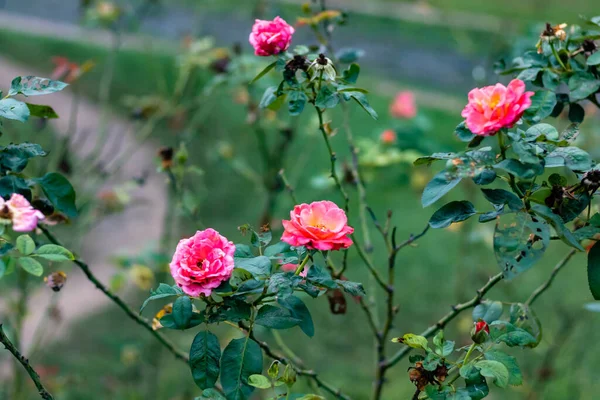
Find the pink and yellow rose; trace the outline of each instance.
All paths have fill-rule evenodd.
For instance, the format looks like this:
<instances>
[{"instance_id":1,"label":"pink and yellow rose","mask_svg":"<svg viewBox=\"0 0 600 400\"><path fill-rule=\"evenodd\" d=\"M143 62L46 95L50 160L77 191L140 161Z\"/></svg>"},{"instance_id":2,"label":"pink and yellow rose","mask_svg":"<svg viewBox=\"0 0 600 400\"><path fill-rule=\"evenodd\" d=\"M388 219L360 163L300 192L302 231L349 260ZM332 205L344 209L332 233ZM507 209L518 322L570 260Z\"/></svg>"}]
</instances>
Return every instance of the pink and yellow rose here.
<instances>
[{"instance_id":1,"label":"pink and yellow rose","mask_svg":"<svg viewBox=\"0 0 600 400\"><path fill-rule=\"evenodd\" d=\"M492 136L502 129L512 127L521 117L526 109L531 106L531 97L535 92L527 92L525 86L524 82L518 79L514 79L506 86L499 83L493 86L488 86L471 90L468 95L469 102L465 107L461 114L466 120L466 125L474 134L484 136Z\"/></svg>"},{"instance_id":2,"label":"pink and yellow rose","mask_svg":"<svg viewBox=\"0 0 600 400\"><path fill-rule=\"evenodd\" d=\"M193 297L197 297L201 295L210 296L212 290L216 288L224 281L229 279L234 268L234 259L235 245L212 228L201 231L197 231L195 235L189 238L183 239L178 244L170 265L170 271L176 283L187 294Z\"/></svg>"},{"instance_id":3,"label":"pink and yellow rose","mask_svg":"<svg viewBox=\"0 0 600 400\"><path fill-rule=\"evenodd\" d=\"M347 224L347 218L345 212L334 203L330 201L318 201L310 204L304 204L296 205L290 213L290 220L283 220L284 233L281 240L293 246L304 246L308 249L325 250L337 250L350 247L353 241L347 236L353 233L354 229Z\"/></svg>"}]
</instances>

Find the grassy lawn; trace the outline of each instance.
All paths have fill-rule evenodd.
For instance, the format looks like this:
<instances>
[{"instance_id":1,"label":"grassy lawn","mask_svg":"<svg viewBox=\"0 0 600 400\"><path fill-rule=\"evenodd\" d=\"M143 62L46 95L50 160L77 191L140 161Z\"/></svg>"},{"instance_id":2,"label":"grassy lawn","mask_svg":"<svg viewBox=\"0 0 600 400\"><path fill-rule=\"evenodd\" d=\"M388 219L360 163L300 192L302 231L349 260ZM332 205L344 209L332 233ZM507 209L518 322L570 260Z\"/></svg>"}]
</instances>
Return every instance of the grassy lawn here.
<instances>
[{"instance_id":1,"label":"grassy lawn","mask_svg":"<svg viewBox=\"0 0 600 400\"><path fill-rule=\"evenodd\" d=\"M60 367L51 384L59 398L69 400L189 399L198 394L191 381L188 369L153 346L151 339L114 307L78 323L64 341L44 352L43 364ZM419 332L439 319L456 301L469 299L498 270L490 244L494 223L482 225L470 220L457 229L433 231L412 247L404 249L399 255L396 272L397 300L400 310L393 333L397 335L408 332ZM260 168L255 139L245 123L245 107L233 103L229 92L210 98L211 111L193 136L188 147L193 161L206 171L202 184L207 189L202 201L201 222L220 231L235 242L245 241L234 227L256 220L262 208L264 193L232 170L229 165L212 157L218 142L227 140L234 144L236 155L255 168ZM540 301L538 313L546 331L543 344L534 350L511 352L518 356L527 382L535 381L538 366L556 342L565 315L586 319L586 327L577 328L558 354L557 363L561 368L548 383L543 399L560 400L579 392L574 398L588 399L599 388L594 367L600 351L591 346L585 354L575 352L600 326L600 321L582 312L581 305L589 299L585 274L585 256L577 255L564 275ZM297 329L282 332L285 342L311 366L335 385L342 387L356 399L367 399L370 392L373 367L373 342L366 321L357 304L348 298L348 314L331 315L325 298L308 301L317 327L315 338L308 339ZM413 168L404 164L373 171L377 178L369 186L369 203L382 219L386 209L394 210L393 224L397 226L400 240L422 230L435 208L421 209L420 192L409 185ZM311 185L313 177L328 173L326 150L317 133L313 115L305 112L297 122L297 138L288 155L286 164L298 198L305 202L326 198L340 201L334 189ZM110 102L117 109L124 95L161 93L163 83L170 88L175 75L174 58L165 55L126 51L118 55ZM63 55L77 61L93 58L101 67L108 56L105 49L47 38L36 38L0 31L4 55L42 71L51 71L50 56ZM558 244L534 269L509 283L503 283L490 293L490 299L524 301L532 290L545 280L554 264L567 251ZM450 115L422 106L422 113L431 119L432 129L413 142L430 141L435 143L437 151L450 151L460 146L451 133L460 119L460 115ZM392 125L386 113L390 98L373 93L370 97L373 107L381 113L381 120L373 121L357 107L352 107L352 125L356 136L376 138L382 130ZM389 372L390 384L383 398L406 399L415 392L405 373L409 363L405 360ZM98 83L103 69L99 67L78 83L80 90L92 99L98 99ZM447 336L456 338L460 345L467 340L472 321L466 312L449 330ZM348 278L364 282L368 292L372 288L365 269L352 250ZM376 229L371 229L376 246L372 256L377 267L383 269L385 259ZM349 161L342 131L332 140L340 161ZM530 388L526 386L499 393L495 398L524 399ZM155 146L174 143L174 136L167 129L159 129L154 138ZM279 217L286 218L293 202L283 193L275 214ZM443 201L471 195L480 198L473 187L465 185ZM189 345L191 336L171 331L170 335L183 346ZM222 344L235 333L231 328L219 327ZM136 308L144 294L132 293L129 300ZM198 226L187 225L181 235L192 233ZM352 206L356 211L356 192L350 187ZM373 77L361 84L368 89L375 84ZM268 339L271 333L260 329L258 337ZM357 225L356 212L352 212L351 224ZM331 120L339 121L338 115L330 115Z\"/></svg>"}]
</instances>

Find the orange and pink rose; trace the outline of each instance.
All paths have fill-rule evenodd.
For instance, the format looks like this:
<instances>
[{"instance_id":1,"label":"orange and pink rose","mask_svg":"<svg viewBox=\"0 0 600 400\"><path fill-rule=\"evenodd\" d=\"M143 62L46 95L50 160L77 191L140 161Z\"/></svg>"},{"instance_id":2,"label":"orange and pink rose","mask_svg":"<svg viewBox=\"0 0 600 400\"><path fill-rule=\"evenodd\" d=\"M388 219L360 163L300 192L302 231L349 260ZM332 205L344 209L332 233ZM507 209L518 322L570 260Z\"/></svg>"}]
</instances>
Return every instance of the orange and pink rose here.
<instances>
[{"instance_id":1,"label":"orange and pink rose","mask_svg":"<svg viewBox=\"0 0 600 400\"><path fill-rule=\"evenodd\" d=\"M290 220L283 220L284 233L281 240L293 246L304 246L308 249L325 250L337 250L350 247L353 242L348 236L353 233L354 229L349 226L345 212L334 203L330 201L319 201L309 204L304 204L296 205L290 213Z\"/></svg>"},{"instance_id":2,"label":"orange and pink rose","mask_svg":"<svg viewBox=\"0 0 600 400\"><path fill-rule=\"evenodd\" d=\"M466 120L466 125L474 134L484 136L492 136L502 129L512 127L521 117L526 109L531 106L531 97L535 93L526 91L524 82L518 79L514 79L506 86L499 83L493 86L488 86L471 90L468 95L469 102L465 107L461 114Z\"/></svg>"}]
</instances>

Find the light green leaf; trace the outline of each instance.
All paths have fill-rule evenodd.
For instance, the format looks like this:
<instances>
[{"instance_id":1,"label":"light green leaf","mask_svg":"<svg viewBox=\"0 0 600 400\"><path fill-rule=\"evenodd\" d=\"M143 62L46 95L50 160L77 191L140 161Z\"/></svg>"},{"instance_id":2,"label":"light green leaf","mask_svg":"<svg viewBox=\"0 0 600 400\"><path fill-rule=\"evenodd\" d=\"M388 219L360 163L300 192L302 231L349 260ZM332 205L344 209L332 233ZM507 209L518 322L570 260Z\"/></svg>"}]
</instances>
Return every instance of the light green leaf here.
<instances>
[{"instance_id":1,"label":"light green leaf","mask_svg":"<svg viewBox=\"0 0 600 400\"><path fill-rule=\"evenodd\" d=\"M35 249L35 243L32 238L28 235L24 234L26 235L20 235L16 240L16 247L19 252L24 255L30 255Z\"/></svg>"},{"instance_id":2,"label":"light green leaf","mask_svg":"<svg viewBox=\"0 0 600 400\"><path fill-rule=\"evenodd\" d=\"M15 120L22 122L26 122L30 116L30 112L28 107L26 103L10 98L5 98L0 100L0 116L8 119Z\"/></svg>"},{"instance_id":3,"label":"light green leaf","mask_svg":"<svg viewBox=\"0 0 600 400\"><path fill-rule=\"evenodd\" d=\"M39 262L34 259L30 257L19 257L18 260L19 265L27 272L35 276L41 276L43 273L43 266Z\"/></svg>"},{"instance_id":4,"label":"light green leaf","mask_svg":"<svg viewBox=\"0 0 600 400\"><path fill-rule=\"evenodd\" d=\"M509 373L508 384L512 386L517 386L523 384L523 377L520 369L515 358L505 353L498 350L489 350L484 353L484 357L488 360L496 361L502 363L507 369Z\"/></svg>"},{"instance_id":5,"label":"light green leaf","mask_svg":"<svg viewBox=\"0 0 600 400\"><path fill-rule=\"evenodd\" d=\"M266 377L260 374L252 374L248 379L248 384L254 387L261 389L268 389L272 387L270 380Z\"/></svg>"},{"instance_id":6,"label":"light green leaf","mask_svg":"<svg viewBox=\"0 0 600 400\"><path fill-rule=\"evenodd\" d=\"M13 79L8 95L13 96L18 94L22 94L26 96L44 95L56 92L62 90L69 85L61 81L49 80L51 79L32 76L20 76Z\"/></svg>"},{"instance_id":7,"label":"light green leaf","mask_svg":"<svg viewBox=\"0 0 600 400\"><path fill-rule=\"evenodd\" d=\"M489 324L499 319L503 312L503 307L502 302L496 301L485 300L473 309L472 316L474 321L482 320Z\"/></svg>"},{"instance_id":8,"label":"light green leaf","mask_svg":"<svg viewBox=\"0 0 600 400\"><path fill-rule=\"evenodd\" d=\"M74 260L73 254L67 249L61 246L56 245L52 244L43 245L35 251L35 255L51 261L61 261Z\"/></svg>"},{"instance_id":9,"label":"light green leaf","mask_svg":"<svg viewBox=\"0 0 600 400\"><path fill-rule=\"evenodd\" d=\"M489 360L481 360L476 363L475 366L480 372L482 376L493 378L496 385L501 388L505 388L508 384L509 378L509 373L506 367L501 363L497 361Z\"/></svg>"}]
</instances>

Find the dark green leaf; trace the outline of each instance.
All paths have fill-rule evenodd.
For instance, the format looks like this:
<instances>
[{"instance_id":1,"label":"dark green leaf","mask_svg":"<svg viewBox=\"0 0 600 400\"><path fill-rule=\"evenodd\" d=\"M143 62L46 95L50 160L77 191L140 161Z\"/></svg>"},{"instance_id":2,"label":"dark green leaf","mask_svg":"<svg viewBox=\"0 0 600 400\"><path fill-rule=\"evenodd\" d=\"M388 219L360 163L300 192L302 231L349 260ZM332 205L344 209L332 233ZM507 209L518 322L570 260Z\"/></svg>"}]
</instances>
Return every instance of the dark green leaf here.
<instances>
[{"instance_id":1,"label":"dark green leaf","mask_svg":"<svg viewBox=\"0 0 600 400\"><path fill-rule=\"evenodd\" d=\"M592 295L595 300L600 300L600 245L597 241L593 246L588 253L588 264L587 268L588 278L588 282Z\"/></svg>"},{"instance_id":2,"label":"dark green leaf","mask_svg":"<svg viewBox=\"0 0 600 400\"><path fill-rule=\"evenodd\" d=\"M365 296L366 294L363 286L361 283L342 280L336 280L335 282L341 286L343 290L353 296Z\"/></svg>"},{"instance_id":3,"label":"dark green leaf","mask_svg":"<svg viewBox=\"0 0 600 400\"><path fill-rule=\"evenodd\" d=\"M443 206L433 214L429 221L429 225L433 228L444 228L450 226L452 223L464 221L477 213L472 203L468 201L453 201Z\"/></svg>"},{"instance_id":4,"label":"dark green leaf","mask_svg":"<svg viewBox=\"0 0 600 400\"><path fill-rule=\"evenodd\" d=\"M314 337L314 324L310 312L304 303L301 299L295 296L287 296L287 297L278 299L278 303L282 306L289 310L292 316L300 321L298 325L305 334L310 337Z\"/></svg>"},{"instance_id":5,"label":"dark green leaf","mask_svg":"<svg viewBox=\"0 0 600 400\"><path fill-rule=\"evenodd\" d=\"M256 318L255 323L273 329L288 329L300 324L302 322L301 319L292 316L288 310L270 305L264 305L259 310ZM286 297L290 298L291 296Z\"/></svg>"},{"instance_id":6,"label":"dark green leaf","mask_svg":"<svg viewBox=\"0 0 600 400\"><path fill-rule=\"evenodd\" d=\"M317 264L313 264L310 268L307 275L307 280L312 283L318 286L322 286L331 289L335 289L338 287L337 283L333 280L331 276L327 270L321 266Z\"/></svg>"},{"instance_id":7,"label":"dark green leaf","mask_svg":"<svg viewBox=\"0 0 600 400\"><path fill-rule=\"evenodd\" d=\"M288 103L289 107L288 107L290 115L296 116L302 113L308 98L304 92L296 90L289 92L288 97Z\"/></svg>"},{"instance_id":8,"label":"dark green leaf","mask_svg":"<svg viewBox=\"0 0 600 400\"><path fill-rule=\"evenodd\" d=\"M270 275L272 266L271 261L268 257L264 256L259 256L252 258L243 258L235 259L235 267L243 269L251 273L255 277L262 277Z\"/></svg>"},{"instance_id":9,"label":"dark green leaf","mask_svg":"<svg viewBox=\"0 0 600 400\"><path fill-rule=\"evenodd\" d=\"M357 63L352 63L347 69L343 71L342 78L345 82L349 83L354 84L357 82L359 74L360 74L360 67Z\"/></svg>"},{"instance_id":10,"label":"dark green leaf","mask_svg":"<svg viewBox=\"0 0 600 400\"><path fill-rule=\"evenodd\" d=\"M558 147L546 156L546 168L566 166L573 171L586 171L592 168L592 160L590 155L583 150L577 147Z\"/></svg>"},{"instance_id":11,"label":"dark green leaf","mask_svg":"<svg viewBox=\"0 0 600 400\"><path fill-rule=\"evenodd\" d=\"M184 329L188 328L190 322L192 317L193 310L192 303L190 297L186 296L182 296L177 298L173 305L172 315L175 323L178 329Z\"/></svg>"},{"instance_id":12,"label":"dark green leaf","mask_svg":"<svg viewBox=\"0 0 600 400\"><path fill-rule=\"evenodd\" d=\"M600 52L597 51L588 57L586 63L587 61L587 65L591 65L591 66L600 64Z\"/></svg>"},{"instance_id":13,"label":"dark green leaf","mask_svg":"<svg viewBox=\"0 0 600 400\"><path fill-rule=\"evenodd\" d=\"M151 294L144 302L141 307L140 314L150 301L151 301L166 297L182 295L183 293L182 289L176 285L170 286L161 282L156 290L151 290Z\"/></svg>"},{"instance_id":14,"label":"dark green leaf","mask_svg":"<svg viewBox=\"0 0 600 400\"><path fill-rule=\"evenodd\" d=\"M507 205L513 211L517 211L523 209L523 203L519 197L514 194L503 189L481 189L484 196L490 203L497 205Z\"/></svg>"},{"instance_id":15,"label":"dark green leaf","mask_svg":"<svg viewBox=\"0 0 600 400\"><path fill-rule=\"evenodd\" d=\"M221 354L219 340L214 334L208 331L201 331L195 337L190 348L189 363L194 381L199 388L205 389L214 387L219 375L220 369L220 362Z\"/></svg>"},{"instance_id":16,"label":"dark green leaf","mask_svg":"<svg viewBox=\"0 0 600 400\"><path fill-rule=\"evenodd\" d=\"M596 79L591 73L583 72L579 72L572 75L569 79L568 84L570 92L569 97L572 103L586 98L597 91L600 87L600 80Z\"/></svg>"},{"instance_id":17,"label":"dark green leaf","mask_svg":"<svg viewBox=\"0 0 600 400\"><path fill-rule=\"evenodd\" d=\"M53 119L59 118L58 114L49 106L45 105L41 105L26 103L27 106L30 112L30 116L36 117L40 118Z\"/></svg>"},{"instance_id":18,"label":"dark green leaf","mask_svg":"<svg viewBox=\"0 0 600 400\"><path fill-rule=\"evenodd\" d=\"M258 374L262 374L263 358L261 350L258 344L254 341L246 337L232 340L227 346L223 352L221 359L221 383L227 400L247 400L255 389L248 384L248 380L251 375Z\"/></svg>"},{"instance_id":19,"label":"dark green leaf","mask_svg":"<svg viewBox=\"0 0 600 400\"><path fill-rule=\"evenodd\" d=\"M323 86L320 91L319 91L315 100L315 106L323 109L328 108L334 108L339 103L340 99L339 94L333 91L327 86Z\"/></svg>"},{"instance_id":20,"label":"dark green leaf","mask_svg":"<svg viewBox=\"0 0 600 400\"><path fill-rule=\"evenodd\" d=\"M20 172L27 166L29 159L40 156L45 156L48 154L37 144L30 143L24 142L26 143L14 144L10 144L4 147L0 147L0 170L5 171Z\"/></svg>"},{"instance_id":21,"label":"dark green leaf","mask_svg":"<svg viewBox=\"0 0 600 400\"><path fill-rule=\"evenodd\" d=\"M461 142L470 142L477 136L469 130L466 126L466 124L463 120L455 129L455 134Z\"/></svg>"},{"instance_id":22,"label":"dark green leaf","mask_svg":"<svg viewBox=\"0 0 600 400\"><path fill-rule=\"evenodd\" d=\"M538 122L546 118L551 115L553 110L557 103L557 99L555 93L552 91L547 90L543 90L535 93L535 95L531 98L532 102L531 106L525 113L526 116L534 122Z\"/></svg>"},{"instance_id":23,"label":"dark green leaf","mask_svg":"<svg viewBox=\"0 0 600 400\"><path fill-rule=\"evenodd\" d=\"M5 198L9 198L13 193L17 193L23 195L27 200L31 201L31 191L28 186L26 181L22 178L15 175L8 175L0 178L0 196Z\"/></svg>"},{"instance_id":24,"label":"dark green leaf","mask_svg":"<svg viewBox=\"0 0 600 400\"><path fill-rule=\"evenodd\" d=\"M70 217L75 217L77 214L76 203L76 194L70 183L65 177L58 173L53 172L45 175L41 178L34 179L41 187L48 200L60 211Z\"/></svg>"},{"instance_id":25,"label":"dark green leaf","mask_svg":"<svg viewBox=\"0 0 600 400\"><path fill-rule=\"evenodd\" d=\"M426 186L423 192L421 200L422 206L426 207L434 203L443 196L447 193L453 188L460 182L461 178L452 177L448 176L447 171L441 171L433 177L433 178Z\"/></svg>"},{"instance_id":26,"label":"dark green leaf","mask_svg":"<svg viewBox=\"0 0 600 400\"><path fill-rule=\"evenodd\" d=\"M531 179L539 175L543 174L545 168L540 164L529 164L523 163L515 159L506 159L495 165L494 168L500 169L512 174L520 178L525 179Z\"/></svg>"},{"instance_id":27,"label":"dark green leaf","mask_svg":"<svg viewBox=\"0 0 600 400\"><path fill-rule=\"evenodd\" d=\"M543 218L553 226L557 234L561 239L565 243L581 251L584 251L584 249L570 230L565 226L563 221L561 217L553 212L550 208L540 204L533 204L532 209L535 213Z\"/></svg>"},{"instance_id":28,"label":"dark green leaf","mask_svg":"<svg viewBox=\"0 0 600 400\"><path fill-rule=\"evenodd\" d=\"M568 117L571 122L575 123L579 123L583 122L585 116L585 112L584 108L580 105L576 103L571 103L569 109Z\"/></svg>"},{"instance_id":29,"label":"dark green leaf","mask_svg":"<svg viewBox=\"0 0 600 400\"><path fill-rule=\"evenodd\" d=\"M496 321L490 324L490 336L493 341L506 343L509 347L520 346L526 346L538 343L535 337L525 330L517 327L505 321Z\"/></svg>"},{"instance_id":30,"label":"dark green leaf","mask_svg":"<svg viewBox=\"0 0 600 400\"><path fill-rule=\"evenodd\" d=\"M367 96L363 93L355 91L356 92L344 92L344 94L348 94L353 99L374 119L378 118L377 112L371 107L367 99Z\"/></svg>"}]
</instances>

